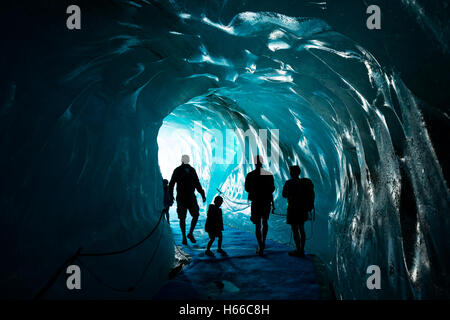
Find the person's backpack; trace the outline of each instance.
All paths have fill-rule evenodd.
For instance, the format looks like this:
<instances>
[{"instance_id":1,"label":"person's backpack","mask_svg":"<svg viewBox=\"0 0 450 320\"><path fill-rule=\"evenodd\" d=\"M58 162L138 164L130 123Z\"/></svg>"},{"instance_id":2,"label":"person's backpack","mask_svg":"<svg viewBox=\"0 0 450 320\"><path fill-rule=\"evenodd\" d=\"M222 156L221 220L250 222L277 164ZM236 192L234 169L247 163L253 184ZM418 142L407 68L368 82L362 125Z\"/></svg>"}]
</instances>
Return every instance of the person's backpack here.
<instances>
[{"instance_id":1,"label":"person's backpack","mask_svg":"<svg viewBox=\"0 0 450 320\"><path fill-rule=\"evenodd\" d=\"M302 178L304 179L301 179L304 186L304 198L305 200L304 207L308 212L314 209L315 194L314 190L314 186L311 180L306 178Z\"/></svg>"}]
</instances>

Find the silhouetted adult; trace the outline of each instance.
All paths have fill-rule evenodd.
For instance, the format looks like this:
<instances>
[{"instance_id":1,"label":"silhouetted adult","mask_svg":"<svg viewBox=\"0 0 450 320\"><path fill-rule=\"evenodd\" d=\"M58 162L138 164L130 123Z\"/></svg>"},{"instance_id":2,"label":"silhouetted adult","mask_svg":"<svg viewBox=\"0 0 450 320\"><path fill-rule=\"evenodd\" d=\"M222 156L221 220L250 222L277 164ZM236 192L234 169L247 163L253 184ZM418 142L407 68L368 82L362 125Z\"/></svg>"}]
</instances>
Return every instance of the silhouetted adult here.
<instances>
[{"instance_id":1,"label":"silhouetted adult","mask_svg":"<svg viewBox=\"0 0 450 320\"><path fill-rule=\"evenodd\" d=\"M304 223L308 218L308 212L314 208L314 186L311 180L307 178L299 178L301 171L299 166L295 165L290 167L290 174L291 178L285 184L283 188L282 196L286 198L288 202L287 215L287 224L291 225L293 236L296 246L296 250L289 252L289 255L294 256L304 256L304 250L306 238L304 227Z\"/></svg>"},{"instance_id":2,"label":"silhouetted adult","mask_svg":"<svg viewBox=\"0 0 450 320\"><path fill-rule=\"evenodd\" d=\"M172 202L173 200L173 190L176 183L177 185L177 195L176 199L177 203L177 211L183 238L182 243L187 245L187 238L189 238L194 244L196 241L193 234L199 215L199 209L195 195L195 190L201 194L204 203L206 200L205 193L201 186L195 169L189 165L189 155L182 155L182 164L174 170L169 185L169 191ZM188 209L192 217L192 219L189 233L186 238L186 224L185 222Z\"/></svg>"},{"instance_id":3,"label":"silhouetted adult","mask_svg":"<svg viewBox=\"0 0 450 320\"><path fill-rule=\"evenodd\" d=\"M270 214L271 206L273 199L272 193L274 192L275 188L273 175L268 171L263 168L263 158L259 155L255 157L255 163L256 169L247 174L245 181L245 189L248 193L248 198L251 202L251 220L255 225L255 233L258 244L257 253L263 255L265 247L265 242L268 231L268 219Z\"/></svg>"}]
</instances>

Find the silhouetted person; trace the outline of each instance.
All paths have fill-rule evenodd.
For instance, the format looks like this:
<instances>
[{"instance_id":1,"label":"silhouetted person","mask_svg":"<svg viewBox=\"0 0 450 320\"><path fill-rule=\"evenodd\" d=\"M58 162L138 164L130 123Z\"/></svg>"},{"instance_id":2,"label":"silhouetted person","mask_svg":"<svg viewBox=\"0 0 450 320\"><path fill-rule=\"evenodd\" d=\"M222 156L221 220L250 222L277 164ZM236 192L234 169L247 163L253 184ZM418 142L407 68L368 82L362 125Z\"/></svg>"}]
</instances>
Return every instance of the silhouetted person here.
<instances>
[{"instance_id":1,"label":"silhouetted person","mask_svg":"<svg viewBox=\"0 0 450 320\"><path fill-rule=\"evenodd\" d=\"M255 225L255 233L258 244L257 254L263 255L265 246L265 242L268 231L268 220L273 200L273 194L275 188L273 175L268 171L262 168L262 157L258 155L255 158L255 163L256 169L247 174L245 181L245 189L248 193L248 198L251 202L251 220ZM262 233L261 230L261 225L262 227Z\"/></svg>"},{"instance_id":2,"label":"silhouetted person","mask_svg":"<svg viewBox=\"0 0 450 320\"><path fill-rule=\"evenodd\" d=\"M169 192L169 188L168 183L170 182L166 179L163 179L163 183L164 201L164 206L163 213L164 213L169 224L170 224L169 207L174 203L171 200Z\"/></svg>"},{"instance_id":3,"label":"silhouetted person","mask_svg":"<svg viewBox=\"0 0 450 320\"><path fill-rule=\"evenodd\" d=\"M210 240L207 245L207 250L206 248L205 254L209 256L214 256L213 252L210 250L213 243L216 237L218 238L218 248L217 252L223 255L227 253L222 249L222 237L223 225L222 210L220 207L223 202L223 198L220 196L216 196L214 200L214 204L209 204L207 215L207 219L205 225L205 231L209 233Z\"/></svg>"},{"instance_id":4,"label":"silhouetted person","mask_svg":"<svg viewBox=\"0 0 450 320\"><path fill-rule=\"evenodd\" d=\"M304 250L306 238L304 227L304 223L308 218L308 212L312 210L314 206L314 186L311 180L307 178L299 178L301 170L299 166L295 165L290 167L290 174L291 178L285 184L283 188L282 196L286 198L288 202L287 215L287 224L291 225L293 236L296 246L296 250L289 252L289 255L294 256L304 256Z\"/></svg>"},{"instance_id":5,"label":"silhouetted person","mask_svg":"<svg viewBox=\"0 0 450 320\"><path fill-rule=\"evenodd\" d=\"M199 215L199 209L195 195L195 190L201 194L204 203L206 200L205 194L201 186L195 169L189 165L189 155L183 155L181 160L182 164L174 170L169 185L170 200L173 201L173 190L176 183L177 185L177 198L176 196L178 217L180 220L180 226L183 238L182 244L187 244L187 238L189 238L194 244L196 241L193 234ZM187 209L191 213L192 219L189 233L186 239L186 226L185 219L186 221Z\"/></svg>"}]
</instances>

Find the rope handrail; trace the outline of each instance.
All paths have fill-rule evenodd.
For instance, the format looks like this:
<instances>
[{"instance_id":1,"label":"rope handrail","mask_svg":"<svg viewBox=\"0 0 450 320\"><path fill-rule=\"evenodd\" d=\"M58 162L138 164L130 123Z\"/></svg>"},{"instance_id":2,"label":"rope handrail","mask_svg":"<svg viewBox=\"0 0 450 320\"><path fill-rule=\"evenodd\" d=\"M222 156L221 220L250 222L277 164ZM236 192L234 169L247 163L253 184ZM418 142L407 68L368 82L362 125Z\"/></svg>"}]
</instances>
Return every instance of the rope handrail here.
<instances>
[{"instance_id":1,"label":"rope handrail","mask_svg":"<svg viewBox=\"0 0 450 320\"><path fill-rule=\"evenodd\" d=\"M121 254L131 250L137 247L151 237L159 226L161 221L164 214L164 210L163 209L157 223L153 228L143 239L132 245L126 248L119 250L100 253L82 253L82 247L78 248L74 254L64 261L47 282L38 292L33 299L36 300L41 299L45 294L53 285L56 281L61 273L67 266L71 264L77 259L80 263L79 257L94 257L105 256ZM145 269L148 269L149 263ZM124 291L119 289L115 291ZM129 289L125 292L130 292ZM114 287L109 287L112 289Z\"/></svg>"},{"instance_id":2,"label":"rope handrail","mask_svg":"<svg viewBox=\"0 0 450 320\"><path fill-rule=\"evenodd\" d=\"M311 214L311 219L308 219L311 221L310 228L311 228L310 237L305 239L310 241L313 237L314 232L313 231L313 222L315 221L316 211L314 206L312 210L310 210ZM237 202L229 199L227 195L222 191L218 188L217 189L217 190L226 202L227 201L228 201L232 203L243 205L243 204ZM276 213L275 210L274 203L272 200L272 214L276 216L286 217L288 215L286 214ZM292 239L292 230L291 233L291 239L289 242L289 246L290 246ZM251 206L250 203L245 209Z\"/></svg>"},{"instance_id":3,"label":"rope handrail","mask_svg":"<svg viewBox=\"0 0 450 320\"><path fill-rule=\"evenodd\" d=\"M159 225L161 220L164 213L163 210L162 212L157 223L154 228L150 231L150 233L146 235L143 239L136 243L131 246L128 247L120 250L107 252L101 253L80 253L79 256L104 256L121 254L126 252L135 248L144 242L153 235Z\"/></svg>"},{"instance_id":4,"label":"rope handrail","mask_svg":"<svg viewBox=\"0 0 450 320\"><path fill-rule=\"evenodd\" d=\"M157 246L149 260L143 270L140 276L134 283L135 284L130 286L126 289L119 288L108 284L104 281L100 279L100 277L96 274L83 262L78 258L76 259L80 264L80 265L84 267L98 283L105 287L109 289L117 292L128 293L134 291L144 278L147 271L150 266L155 258L159 248L162 236L162 234L159 238L159 241Z\"/></svg>"},{"instance_id":5,"label":"rope handrail","mask_svg":"<svg viewBox=\"0 0 450 320\"><path fill-rule=\"evenodd\" d=\"M119 250L106 252L94 253L82 253L82 247L78 248L74 254L64 261L61 265L37 294L35 295L34 300L41 299L45 294L53 285L56 281L64 268L76 261L85 267L87 266L78 258L83 257L95 257L115 255L121 254L131 250L139 246L151 237L159 226L165 211L163 209L157 223L149 233L142 239L136 243L126 248ZM114 291L125 292L132 292L142 280L146 272L154 258L158 247L144 269L141 277L137 281L135 285L130 287L126 290L113 287L100 280L89 268L86 268L98 282ZM275 213L274 206L272 209L272 214L280 216L286 216L286 215ZM312 222L311 225L311 237L305 240L310 240L313 235ZM314 212L311 222L315 220L315 207ZM227 197L223 192L218 189L217 190L226 197ZM292 239L292 232L291 234L291 239L289 243L290 246Z\"/></svg>"},{"instance_id":6,"label":"rope handrail","mask_svg":"<svg viewBox=\"0 0 450 320\"><path fill-rule=\"evenodd\" d=\"M239 202L231 199L222 191L218 188L216 190L218 191L223 198L225 200L237 205L241 205L243 206L250 207L250 205L247 201L247 203L243 202Z\"/></svg>"}]
</instances>

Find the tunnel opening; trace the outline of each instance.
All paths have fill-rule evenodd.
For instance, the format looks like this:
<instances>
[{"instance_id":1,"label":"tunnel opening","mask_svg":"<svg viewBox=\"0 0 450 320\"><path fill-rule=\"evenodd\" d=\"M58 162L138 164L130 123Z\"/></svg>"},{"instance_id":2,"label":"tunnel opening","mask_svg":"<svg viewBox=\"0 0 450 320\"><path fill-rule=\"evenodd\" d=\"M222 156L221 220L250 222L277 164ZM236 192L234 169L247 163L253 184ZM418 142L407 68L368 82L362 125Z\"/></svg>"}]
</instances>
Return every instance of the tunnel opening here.
<instances>
[{"instance_id":1,"label":"tunnel opening","mask_svg":"<svg viewBox=\"0 0 450 320\"><path fill-rule=\"evenodd\" d=\"M280 158L284 159L283 151L279 144L279 129L262 127L239 107L236 102L226 97L213 93L209 93L203 96L197 97L176 108L164 119L157 138L159 167L163 178L170 180L173 170L181 164L181 155L186 154L191 155L191 164L197 171L200 182L206 193L207 198L206 205L200 205L200 211L206 214L207 205L212 202L215 196L220 194L223 198L224 223L236 228L250 232L254 232L254 226L250 221L250 205L244 187L245 178L246 174L254 169L254 159L256 155L261 155L264 160L264 167L274 175L276 186L274 197L276 209L269 219L270 232L267 238L293 246L289 227L285 222L285 201L281 196L281 190L284 182L288 177L288 167L296 161L280 164ZM171 210L173 215L176 215L176 202ZM201 198L197 193L197 202L201 204Z\"/></svg>"}]
</instances>

